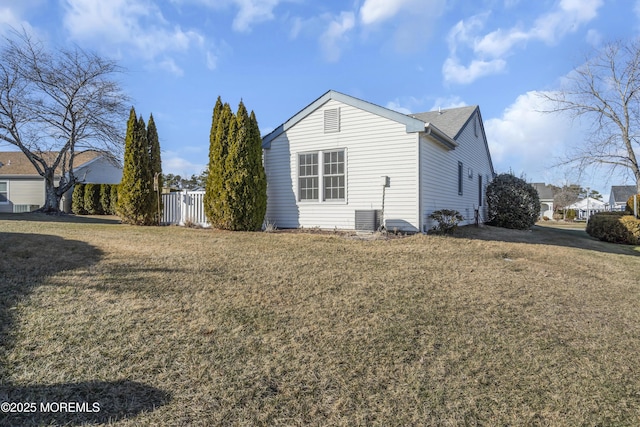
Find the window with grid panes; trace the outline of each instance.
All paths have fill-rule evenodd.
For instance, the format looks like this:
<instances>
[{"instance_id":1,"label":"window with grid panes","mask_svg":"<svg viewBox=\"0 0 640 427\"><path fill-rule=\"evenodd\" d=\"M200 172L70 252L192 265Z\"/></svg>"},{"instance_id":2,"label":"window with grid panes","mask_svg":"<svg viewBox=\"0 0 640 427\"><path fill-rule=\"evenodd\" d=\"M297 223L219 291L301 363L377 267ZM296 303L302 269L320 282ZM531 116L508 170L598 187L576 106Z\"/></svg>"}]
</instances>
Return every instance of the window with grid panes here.
<instances>
[{"instance_id":1,"label":"window with grid panes","mask_svg":"<svg viewBox=\"0 0 640 427\"><path fill-rule=\"evenodd\" d=\"M339 150L337 151L323 152L323 174L324 200L345 200L345 154L344 150Z\"/></svg>"},{"instance_id":2,"label":"window with grid panes","mask_svg":"<svg viewBox=\"0 0 640 427\"><path fill-rule=\"evenodd\" d=\"M299 154L298 159L298 163L299 171L298 176L299 200L318 200L319 193L318 162L318 153L306 153L304 154Z\"/></svg>"}]
</instances>

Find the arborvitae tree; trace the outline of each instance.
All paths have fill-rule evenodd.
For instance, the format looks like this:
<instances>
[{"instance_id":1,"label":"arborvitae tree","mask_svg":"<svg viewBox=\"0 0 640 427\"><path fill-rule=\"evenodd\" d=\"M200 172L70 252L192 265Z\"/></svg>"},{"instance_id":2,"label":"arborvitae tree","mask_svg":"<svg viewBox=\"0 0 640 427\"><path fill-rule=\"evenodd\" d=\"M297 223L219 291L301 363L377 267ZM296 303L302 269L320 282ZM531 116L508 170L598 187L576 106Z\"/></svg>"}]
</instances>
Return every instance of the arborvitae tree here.
<instances>
[{"instance_id":1,"label":"arborvitae tree","mask_svg":"<svg viewBox=\"0 0 640 427\"><path fill-rule=\"evenodd\" d=\"M135 111L132 106L127 127L127 132L125 142L125 152L123 174L122 180L118 191L118 214L125 223L140 225L152 225L155 210L152 206L151 194L153 191L152 176L150 172L150 162L145 123L141 116L137 121Z\"/></svg>"},{"instance_id":2,"label":"arborvitae tree","mask_svg":"<svg viewBox=\"0 0 640 427\"><path fill-rule=\"evenodd\" d=\"M232 141L230 136L229 153L226 164L229 177L227 181L227 191L229 195L229 228L233 230L255 231L261 229L266 209L266 181L262 164L261 140L254 112L249 115L241 100L236 117L236 126Z\"/></svg>"},{"instance_id":3,"label":"arborvitae tree","mask_svg":"<svg viewBox=\"0 0 640 427\"><path fill-rule=\"evenodd\" d=\"M266 179L262 162L261 136L254 112L249 115L242 101L239 105L237 114L233 114L228 103L223 105L219 96L213 112L210 140L209 163L205 199L205 212L212 227L235 230L257 230L261 228L266 210Z\"/></svg>"},{"instance_id":4,"label":"arborvitae tree","mask_svg":"<svg viewBox=\"0 0 640 427\"><path fill-rule=\"evenodd\" d=\"M102 213L107 215L111 214L111 196L110 192L111 188L111 184L100 184L100 204Z\"/></svg>"},{"instance_id":5,"label":"arborvitae tree","mask_svg":"<svg viewBox=\"0 0 640 427\"><path fill-rule=\"evenodd\" d=\"M87 213L84 207L84 194L85 184L77 183L74 188L72 195L72 213L79 215L84 215Z\"/></svg>"},{"instance_id":6,"label":"arborvitae tree","mask_svg":"<svg viewBox=\"0 0 640 427\"><path fill-rule=\"evenodd\" d=\"M252 183L251 187L253 191L249 202L251 209L251 218L250 229L256 230L261 229L265 218L267 206L267 182L263 162L262 138L255 113L251 110L250 119L250 158L249 173L252 178Z\"/></svg>"},{"instance_id":7,"label":"arborvitae tree","mask_svg":"<svg viewBox=\"0 0 640 427\"><path fill-rule=\"evenodd\" d=\"M110 212L108 212L112 215L116 214L118 202L118 189L119 185L117 184L111 184L110 187Z\"/></svg>"},{"instance_id":8,"label":"arborvitae tree","mask_svg":"<svg viewBox=\"0 0 640 427\"><path fill-rule=\"evenodd\" d=\"M84 207L87 213L91 215L99 215L103 213L101 208L100 199L100 184L95 184L90 183L86 184L84 192Z\"/></svg>"},{"instance_id":9,"label":"arborvitae tree","mask_svg":"<svg viewBox=\"0 0 640 427\"><path fill-rule=\"evenodd\" d=\"M227 228L227 219L228 203L225 184L227 176L226 167L226 161L228 153L229 136L231 123L235 121L230 106L226 102L223 106L219 97L213 113L210 137L209 166L209 171L205 189L204 207L206 216L213 228Z\"/></svg>"},{"instance_id":10,"label":"arborvitae tree","mask_svg":"<svg viewBox=\"0 0 640 427\"><path fill-rule=\"evenodd\" d=\"M152 223L158 225L160 221L159 214L161 214L163 208L161 195L163 184L160 147L157 129L152 115L151 113L147 127L147 142L149 146L150 169L150 173L152 180L152 187L151 185L152 195L151 202L154 214ZM155 192L153 183L154 179L157 183L159 189Z\"/></svg>"}]
</instances>

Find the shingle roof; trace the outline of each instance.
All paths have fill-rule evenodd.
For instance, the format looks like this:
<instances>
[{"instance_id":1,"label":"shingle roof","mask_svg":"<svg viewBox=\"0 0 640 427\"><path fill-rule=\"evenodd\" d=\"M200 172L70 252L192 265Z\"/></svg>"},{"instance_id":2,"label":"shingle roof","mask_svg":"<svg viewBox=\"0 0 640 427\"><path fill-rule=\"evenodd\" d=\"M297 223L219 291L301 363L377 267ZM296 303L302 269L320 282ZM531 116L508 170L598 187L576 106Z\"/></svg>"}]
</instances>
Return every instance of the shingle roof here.
<instances>
[{"instance_id":1,"label":"shingle roof","mask_svg":"<svg viewBox=\"0 0 640 427\"><path fill-rule=\"evenodd\" d=\"M552 188L548 186L543 183L532 183L531 185L536 189L538 193L539 199L544 200L551 200L555 197L554 196Z\"/></svg>"},{"instance_id":2,"label":"shingle roof","mask_svg":"<svg viewBox=\"0 0 640 427\"><path fill-rule=\"evenodd\" d=\"M38 175L37 171L33 165L25 155L20 151L10 151L8 152L0 152L0 176L5 175ZM101 153L94 151L84 151L86 152L76 153L74 163L74 169L102 155ZM57 152L46 152L41 155L46 159L48 163L52 162L58 154ZM55 174L60 174L62 170L58 169Z\"/></svg>"},{"instance_id":3,"label":"shingle roof","mask_svg":"<svg viewBox=\"0 0 640 427\"><path fill-rule=\"evenodd\" d=\"M431 123L450 137L455 139L468 121L478 106L466 106L457 108L445 109L439 111L435 111L411 114L408 115L427 123Z\"/></svg>"},{"instance_id":4,"label":"shingle roof","mask_svg":"<svg viewBox=\"0 0 640 427\"><path fill-rule=\"evenodd\" d=\"M636 194L637 187L632 185L625 186L611 186L611 196L613 196L613 200L617 203L625 203L632 195Z\"/></svg>"}]
</instances>

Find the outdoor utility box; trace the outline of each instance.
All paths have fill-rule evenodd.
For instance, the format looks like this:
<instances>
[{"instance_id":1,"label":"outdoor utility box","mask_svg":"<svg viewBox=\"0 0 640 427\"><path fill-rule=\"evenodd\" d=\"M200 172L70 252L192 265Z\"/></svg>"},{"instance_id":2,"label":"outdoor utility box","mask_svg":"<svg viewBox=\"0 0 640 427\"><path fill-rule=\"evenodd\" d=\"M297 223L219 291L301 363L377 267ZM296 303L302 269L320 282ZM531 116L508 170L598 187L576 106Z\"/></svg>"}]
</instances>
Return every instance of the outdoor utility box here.
<instances>
[{"instance_id":1,"label":"outdoor utility box","mask_svg":"<svg viewBox=\"0 0 640 427\"><path fill-rule=\"evenodd\" d=\"M358 231L370 231L372 232L377 231L381 224L382 216L382 210L355 210L355 229Z\"/></svg>"},{"instance_id":2,"label":"outdoor utility box","mask_svg":"<svg viewBox=\"0 0 640 427\"><path fill-rule=\"evenodd\" d=\"M389 187L390 185L390 180L388 176L381 176L381 179L380 184L384 187Z\"/></svg>"}]
</instances>

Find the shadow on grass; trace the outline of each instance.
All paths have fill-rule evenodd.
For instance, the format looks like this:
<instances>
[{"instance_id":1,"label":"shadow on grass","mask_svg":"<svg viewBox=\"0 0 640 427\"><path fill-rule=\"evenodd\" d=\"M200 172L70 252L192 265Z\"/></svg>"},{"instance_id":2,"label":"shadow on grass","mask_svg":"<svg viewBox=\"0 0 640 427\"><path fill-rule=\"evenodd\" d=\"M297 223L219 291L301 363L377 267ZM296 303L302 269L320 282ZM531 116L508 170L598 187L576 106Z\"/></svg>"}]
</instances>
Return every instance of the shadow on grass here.
<instances>
[{"instance_id":1,"label":"shadow on grass","mask_svg":"<svg viewBox=\"0 0 640 427\"><path fill-rule=\"evenodd\" d=\"M89 381L76 383L21 385L10 382L12 368L7 361L12 348L16 345L14 334L18 324L16 316L18 306L30 295L33 290L44 283L47 277L63 271L89 266L98 262L103 255L100 250L84 242L65 239L58 236L0 232L0 325L0 404L7 402L10 406L3 405L0 411L0 425L45 425L102 423L134 416L141 412L149 411L170 401L170 394L150 386L130 381ZM35 412L25 412L23 403L33 403ZM59 404L73 402L69 406ZM20 409L22 413L10 412Z\"/></svg>"},{"instance_id":2,"label":"shadow on grass","mask_svg":"<svg viewBox=\"0 0 640 427\"><path fill-rule=\"evenodd\" d=\"M36 212L30 212L28 213L0 213L0 220L22 221L45 222L60 222L67 223L90 224L120 224L121 220L116 216L112 216L108 215L104 216L97 215L93 216L86 216L71 214L50 215L48 214Z\"/></svg>"},{"instance_id":3,"label":"shadow on grass","mask_svg":"<svg viewBox=\"0 0 640 427\"><path fill-rule=\"evenodd\" d=\"M497 227L487 226L479 227L471 226L467 226L459 228L454 235L454 237L475 239L479 240L559 246L589 250L608 253L636 256L640 256L640 252L633 246L616 244L603 242L588 235L584 229L568 228L559 228L546 226L534 225L531 230L514 230Z\"/></svg>"}]
</instances>

